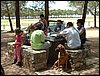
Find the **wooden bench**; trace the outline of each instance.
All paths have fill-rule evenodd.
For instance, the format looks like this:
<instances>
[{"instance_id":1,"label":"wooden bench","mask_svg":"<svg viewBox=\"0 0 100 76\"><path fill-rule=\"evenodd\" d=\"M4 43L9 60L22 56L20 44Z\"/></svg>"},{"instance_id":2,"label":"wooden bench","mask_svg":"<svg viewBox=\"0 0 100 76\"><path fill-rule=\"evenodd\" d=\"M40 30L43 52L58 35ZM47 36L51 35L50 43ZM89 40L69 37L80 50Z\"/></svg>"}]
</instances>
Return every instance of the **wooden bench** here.
<instances>
[{"instance_id":1,"label":"wooden bench","mask_svg":"<svg viewBox=\"0 0 100 76\"><path fill-rule=\"evenodd\" d=\"M23 66L24 67L25 67L29 69L30 69L30 71L40 70L43 69L47 68L47 51L45 50L41 50L37 51L32 49L31 46L29 46L23 45L22 48L22 52L23 50L22 54L23 60L22 58ZM13 42L9 42L8 45L8 55L11 59L11 61L13 61L14 51L14 49L12 45L15 43Z\"/></svg>"}]
</instances>

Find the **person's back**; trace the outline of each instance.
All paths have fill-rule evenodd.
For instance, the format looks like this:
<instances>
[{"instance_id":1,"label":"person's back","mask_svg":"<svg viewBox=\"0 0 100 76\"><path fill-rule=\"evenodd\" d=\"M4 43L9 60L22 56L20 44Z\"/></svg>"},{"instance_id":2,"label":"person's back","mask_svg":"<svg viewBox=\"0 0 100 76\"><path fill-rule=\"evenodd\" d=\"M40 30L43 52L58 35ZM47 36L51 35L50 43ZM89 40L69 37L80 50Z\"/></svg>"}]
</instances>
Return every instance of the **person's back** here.
<instances>
[{"instance_id":1,"label":"person's back","mask_svg":"<svg viewBox=\"0 0 100 76\"><path fill-rule=\"evenodd\" d=\"M81 45L81 43L80 39L79 34L75 29L76 28L72 27L67 29L68 33L67 38L67 45L72 48L75 48Z\"/></svg>"},{"instance_id":2,"label":"person's back","mask_svg":"<svg viewBox=\"0 0 100 76\"><path fill-rule=\"evenodd\" d=\"M31 35L31 45L33 49L42 49L43 48L44 38L44 32L41 30L35 30Z\"/></svg>"},{"instance_id":3,"label":"person's back","mask_svg":"<svg viewBox=\"0 0 100 76\"><path fill-rule=\"evenodd\" d=\"M67 44L68 48L72 49L76 49L80 47L81 46L81 42L78 31L74 28L72 23L70 22L67 23L68 28L67 28L60 32L60 34L64 35L67 42Z\"/></svg>"},{"instance_id":4,"label":"person's back","mask_svg":"<svg viewBox=\"0 0 100 76\"><path fill-rule=\"evenodd\" d=\"M39 51L42 50L46 50L47 51L47 55L46 55L48 59L48 55L49 47L52 45L48 42L45 42L45 35L43 30L42 32L42 28L43 24L41 22L37 22L35 28L36 29L32 32L30 40L31 45L32 49Z\"/></svg>"}]
</instances>

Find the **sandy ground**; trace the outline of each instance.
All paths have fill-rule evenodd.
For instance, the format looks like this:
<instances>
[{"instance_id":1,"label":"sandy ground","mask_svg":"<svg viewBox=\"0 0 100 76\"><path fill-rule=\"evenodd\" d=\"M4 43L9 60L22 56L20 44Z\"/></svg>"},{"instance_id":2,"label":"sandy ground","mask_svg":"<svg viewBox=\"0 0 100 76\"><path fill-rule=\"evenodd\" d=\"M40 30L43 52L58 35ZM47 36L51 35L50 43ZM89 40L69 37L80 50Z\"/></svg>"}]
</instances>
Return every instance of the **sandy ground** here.
<instances>
[{"instance_id":1,"label":"sandy ground","mask_svg":"<svg viewBox=\"0 0 100 76\"><path fill-rule=\"evenodd\" d=\"M92 64L93 65L88 67L90 68L87 68L84 70L77 72L79 71L75 71L72 73L70 74L75 74L79 73L85 75L83 74L87 75L85 74L91 74L89 75L94 74L99 74L99 29L95 28L97 29L92 28L94 29L88 29L86 30L87 34L87 38L90 43L91 53L92 51L92 56L89 60L88 58L88 62ZM13 40L14 40L14 33L1 33L1 63L5 71L5 74L8 75L36 75L36 73L32 72L31 73L28 69L24 68L19 68L19 67L15 65L11 65L11 63L6 53L7 49L7 43ZM48 72L48 75L50 75L55 71L52 71L48 70L50 71L46 70L45 71L39 72L37 73L43 74ZM68 74L66 73L62 73L66 75ZM54 74L52 75L57 75L55 74ZM62 75L61 73L60 75Z\"/></svg>"}]
</instances>

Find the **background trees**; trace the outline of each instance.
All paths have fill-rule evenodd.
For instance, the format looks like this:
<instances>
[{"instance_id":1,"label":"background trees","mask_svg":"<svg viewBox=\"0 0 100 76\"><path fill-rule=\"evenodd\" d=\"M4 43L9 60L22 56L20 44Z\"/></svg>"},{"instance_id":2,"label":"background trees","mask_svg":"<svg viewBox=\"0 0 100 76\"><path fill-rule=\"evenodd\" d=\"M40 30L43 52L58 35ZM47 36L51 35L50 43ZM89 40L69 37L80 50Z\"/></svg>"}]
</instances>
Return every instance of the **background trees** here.
<instances>
[{"instance_id":1,"label":"background trees","mask_svg":"<svg viewBox=\"0 0 100 76\"><path fill-rule=\"evenodd\" d=\"M12 22L10 17L12 13L12 15L14 15L13 11L14 9L13 5L15 4L11 1L1 1L1 9L2 13L1 11L1 16L4 15L8 17L11 29L12 33L13 31Z\"/></svg>"},{"instance_id":2,"label":"background trees","mask_svg":"<svg viewBox=\"0 0 100 76\"><path fill-rule=\"evenodd\" d=\"M70 15L81 15L83 14L84 2L86 1L67 1L69 2L69 6L73 8L71 9L65 10L57 9L59 10L53 9L54 10L48 10L50 8L50 6L48 5L49 7L48 9L47 6L45 7L45 1L32 1L31 0L32 4L30 7L26 7L26 4L29 2L27 1L19 1L19 12L20 18L26 18L24 19L29 18L33 18L31 19L36 18L34 19L39 18L39 15L42 14L46 15L46 19L48 20L48 15L54 17L54 16L57 17L66 17L67 14L67 16ZM1 1L1 17L6 16L4 17L8 17L9 23L10 23L11 31L13 31L12 22L11 20L14 16L15 18L15 2L17 1ZM86 14L87 14L91 13L94 17L94 27L96 27L96 15L99 15L99 1L88 1L87 10ZM48 1L46 2L47 4L49 3L55 3L55 1ZM45 13L46 10L44 9L47 9L49 12L49 15L48 12ZM20 20L19 18L18 20ZM19 25L18 27L20 27Z\"/></svg>"},{"instance_id":3,"label":"background trees","mask_svg":"<svg viewBox=\"0 0 100 76\"><path fill-rule=\"evenodd\" d=\"M26 7L26 5L28 1L19 1L20 11L20 17L24 17L29 18L26 16L33 16L31 17L35 16L39 16L41 13L45 14L45 2L43 1L32 1L32 5L30 7ZM84 3L84 1L67 1L69 2L69 6L73 8L71 9L65 10L57 9L59 10L53 9L54 10L49 10L49 15L74 15L72 14L82 15L83 11ZM7 12L5 11L7 11L5 5L5 3L3 2L5 2L10 6L8 6L10 10L9 13L10 11L10 16L13 17L15 16L15 9L14 5L15 7L14 2L16 1L5 1L1 1L1 17L6 16L7 16ZM95 12L95 6L96 8L96 15L99 15L99 10L98 12L99 8L99 1L88 1L87 14L91 13L93 16ZM52 2L52 1L48 3L56 3L54 1ZM50 9L50 6L49 7Z\"/></svg>"},{"instance_id":4,"label":"background trees","mask_svg":"<svg viewBox=\"0 0 100 76\"><path fill-rule=\"evenodd\" d=\"M84 20L83 26L84 28L84 25L86 17L87 9L88 1L85 1L83 11L82 19Z\"/></svg>"},{"instance_id":5,"label":"background trees","mask_svg":"<svg viewBox=\"0 0 100 76\"><path fill-rule=\"evenodd\" d=\"M19 13L23 6L25 6L26 1L17 1L17 3L19 4L15 4L15 1L1 1L1 18L3 16L7 16L8 17L11 29L11 32L13 32L13 28L11 19L11 15L13 17L15 17L15 11L16 9L16 17L17 15L18 17L16 19L16 27L20 28L20 21L19 14L21 13ZM17 8L19 9L17 11L16 8ZM16 5L16 7L14 6ZM20 10L20 8L21 8L21 9ZM17 23L18 23L18 24L17 25Z\"/></svg>"},{"instance_id":6,"label":"background trees","mask_svg":"<svg viewBox=\"0 0 100 76\"><path fill-rule=\"evenodd\" d=\"M99 15L97 10L99 10L99 1L88 1L87 12L87 13L91 13L94 17L94 27L96 27L96 15ZM72 7L76 9L77 10L81 10L81 14L83 12L82 9L85 1L69 1L70 8L71 7Z\"/></svg>"},{"instance_id":7,"label":"background trees","mask_svg":"<svg viewBox=\"0 0 100 76\"><path fill-rule=\"evenodd\" d=\"M20 11L23 6L25 6L25 3L27 2L23 1L19 2L21 1L15 1L15 10L16 22L16 28L20 28L19 29L21 28L20 23Z\"/></svg>"}]
</instances>

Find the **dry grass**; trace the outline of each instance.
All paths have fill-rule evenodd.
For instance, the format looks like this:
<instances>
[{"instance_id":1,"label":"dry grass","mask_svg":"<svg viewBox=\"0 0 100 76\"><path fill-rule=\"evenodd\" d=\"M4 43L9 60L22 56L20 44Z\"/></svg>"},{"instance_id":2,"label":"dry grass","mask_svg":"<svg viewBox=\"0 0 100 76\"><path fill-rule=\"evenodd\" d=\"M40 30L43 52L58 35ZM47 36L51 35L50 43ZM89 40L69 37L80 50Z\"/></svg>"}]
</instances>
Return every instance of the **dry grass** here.
<instances>
[{"instance_id":1,"label":"dry grass","mask_svg":"<svg viewBox=\"0 0 100 76\"><path fill-rule=\"evenodd\" d=\"M39 19L20 19L20 23L22 26L30 25L31 23L35 23L39 21ZM79 19L79 18L49 18L49 20L58 20L60 19L66 22L68 22L68 21L74 22L75 23L77 21L77 19ZM8 19L1 19L1 26L5 25L5 26L8 26L9 25L9 20ZM94 21L94 17L93 16L87 16L86 21L90 21L90 22L93 22ZM14 27L16 25L16 19L12 19L12 23ZM97 16L97 21L99 21L99 16ZM81 18L81 17L80 17Z\"/></svg>"}]
</instances>

